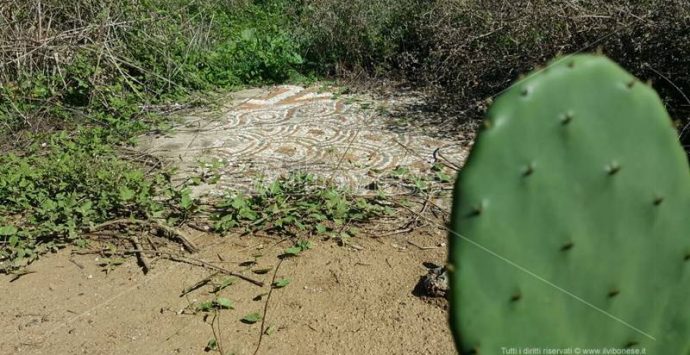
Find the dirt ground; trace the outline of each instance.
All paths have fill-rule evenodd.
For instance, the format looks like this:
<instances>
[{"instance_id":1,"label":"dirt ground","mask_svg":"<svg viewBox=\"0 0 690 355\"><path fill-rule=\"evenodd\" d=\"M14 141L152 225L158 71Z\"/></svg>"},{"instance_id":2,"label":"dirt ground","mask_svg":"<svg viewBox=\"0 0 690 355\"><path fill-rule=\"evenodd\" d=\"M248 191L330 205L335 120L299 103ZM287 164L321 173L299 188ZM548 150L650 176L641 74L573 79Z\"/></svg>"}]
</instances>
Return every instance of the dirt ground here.
<instances>
[{"instance_id":1,"label":"dirt ground","mask_svg":"<svg viewBox=\"0 0 690 355\"><path fill-rule=\"evenodd\" d=\"M338 246L334 241L321 241L300 256L284 259L275 276L290 278L291 284L272 291L264 326L275 331L263 336L258 354L453 354L454 350L448 327L445 300L424 300L413 295L414 286L426 272L423 262L444 263L446 250L444 233L439 229L381 238L361 237L355 239L357 248ZM213 299L209 287L203 287L180 298L181 291L212 273L204 268L163 260L155 261L152 271L145 276L133 258L106 274L95 255L72 255L68 249L43 258L29 267L35 272L10 283L11 277L4 275L0 278L0 301L1 354L29 353L36 354L202 354L207 343L214 335L211 327L212 315L182 311L191 303ZM276 239L249 237L220 237L197 232L193 240L203 248L195 257L216 262L226 268L265 282L264 288L241 280L221 291L220 295L233 301L234 309L219 311L220 343L226 354L254 354L259 341L261 322L246 324L240 321L246 314L263 311L267 297L255 298L267 292L282 251L290 246L289 242L277 243ZM262 276L251 271L270 267L274 269ZM437 247L432 249L414 247L409 241L420 246ZM258 255L255 265L245 266Z\"/></svg>"},{"instance_id":2,"label":"dirt ground","mask_svg":"<svg viewBox=\"0 0 690 355\"><path fill-rule=\"evenodd\" d=\"M203 354L208 341L217 337L224 354L455 354L447 322L446 299L421 299L413 294L416 285L428 270L422 263L444 264L446 257L445 236L441 222L408 232L375 238L363 235L352 239L356 246L340 246L334 241L315 241L316 246L297 257L278 259L293 241L264 237L221 236L194 231L191 238L201 251L192 256L264 282L263 288L241 279L214 295L210 284L181 297L182 290L212 274L212 270L163 259L154 261L154 269L145 276L133 256L107 273L96 255L74 255L70 249L43 257L29 267L33 272L10 282L13 277L0 274L0 354ZM223 161L220 182L196 191L200 194L221 194L228 189L241 189L253 186L256 177L302 169L329 177L356 190L380 180L399 166L428 174L433 163L441 159L459 167L467 154L468 137L454 135L434 122L410 98L373 101L364 97L326 93L318 87L280 86L234 92L224 105L208 112L190 112L172 132L143 138L139 149L178 166L181 180L198 175L203 161ZM199 304L221 296L232 301L235 308L206 313L195 310ZM268 299L263 335L261 322L247 324L240 321L245 315L256 312L263 314ZM267 296L273 277L291 279L287 287L275 289ZM390 227L403 229L404 221ZM256 270L273 268L263 275ZM385 192L396 195L396 188Z\"/></svg>"}]
</instances>

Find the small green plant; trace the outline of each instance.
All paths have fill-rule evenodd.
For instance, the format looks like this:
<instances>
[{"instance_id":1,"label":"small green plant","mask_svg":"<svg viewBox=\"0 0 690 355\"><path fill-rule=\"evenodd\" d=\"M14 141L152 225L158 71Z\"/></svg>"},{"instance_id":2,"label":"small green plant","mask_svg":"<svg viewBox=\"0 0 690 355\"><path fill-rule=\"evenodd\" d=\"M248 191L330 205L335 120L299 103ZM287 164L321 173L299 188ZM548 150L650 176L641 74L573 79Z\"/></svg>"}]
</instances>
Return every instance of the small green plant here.
<instances>
[{"instance_id":1,"label":"small green plant","mask_svg":"<svg viewBox=\"0 0 690 355\"><path fill-rule=\"evenodd\" d=\"M190 178L189 183L194 186L204 183L212 185L217 183L221 179L222 175L222 170L225 166L225 161L221 159L215 159L208 161L199 161L199 175Z\"/></svg>"},{"instance_id":2,"label":"small green plant","mask_svg":"<svg viewBox=\"0 0 690 355\"><path fill-rule=\"evenodd\" d=\"M300 255L302 252L313 248L313 244L311 241L307 240L299 240L294 246L287 249L284 252L285 255L296 256Z\"/></svg>"},{"instance_id":3,"label":"small green plant","mask_svg":"<svg viewBox=\"0 0 690 355\"><path fill-rule=\"evenodd\" d=\"M237 280L237 278L233 277L225 277L220 283L216 284L211 292L212 293L217 293L230 286L234 284Z\"/></svg>"},{"instance_id":4,"label":"small green plant","mask_svg":"<svg viewBox=\"0 0 690 355\"><path fill-rule=\"evenodd\" d=\"M390 177L402 183L402 186L409 189L416 194L429 194L433 192L434 188L434 184L448 184L451 182L452 178L447 167L439 163L434 163L431 167L430 171L425 173L419 174L413 173L409 168L402 166L397 166L394 170L390 172Z\"/></svg>"},{"instance_id":5,"label":"small green plant","mask_svg":"<svg viewBox=\"0 0 690 355\"><path fill-rule=\"evenodd\" d=\"M278 179L268 184L258 184L255 194L247 195L236 193L228 195L218 205L213 217L215 231L226 232L233 229L240 229L251 233L262 231L269 233L293 235L319 235L336 237L343 233L355 234L357 225L377 217L392 213L392 209L379 197L367 199L355 196L349 192L313 175L299 172ZM300 250L291 250L297 253L309 247L309 243L298 246Z\"/></svg>"},{"instance_id":6,"label":"small green plant","mask_svg":"<svg viewBox=\"0 0 690 355\"><path fill-rule=\"evenodd\" d=\"M111 272L116 268L126 262L126 258L116 257L109 257L105 258L98 264L106 274L107 274Z\"/></svg>"},{"instance_id":7,"label":"small green plant","mask_svg":"<svg viewBox=\"0 0 690 355\"><path fill-rule=\"evenodd\" d=\"M196 307L197 311L208 312L213 310L228 309L234 309L233 302L226 298L222 297L218 297L218 298L211 300L199 303Z\"/></svg>"},{"instance_id":8,"label":"small green plant","mask_svg":"<svg viewBox=\"0 0 690 355\"><path fill-rule=\"evenodd\" d=\"M0 219L0 271L8 271L25 265L33 261L43 253L69 244L84 246L89 238L85 236L93 225L116 219L158 220L174 224L188 217L193 211L196 205L186 189L174 187L164 175L158 173L148 174L140 164L120 158L114 147L102 140L99 131L86 129L79 132L73 137L63 133L40 138L21 155L9 154L0 156Z\"/></svg>"},{"instance_id":9,"label":"small green plant","mask_svg":"<svg viewBox=\"0 0 690 355\"><path fill-rule=\"evenodd\" d=\"M291 281L289 278L283 278L276 280L272 285L273 288L282 288L288 285Z\"/></svg>"},{"instance_id":10,"label":"small green plant","mask_svg":"<svg viewBox=\"0 0 690 355\"><path fill-rule=\"evenodd\" d=\"M214 338L213 338L208 341L206 346L204 350L207 352L212 351L214 351L218 349L218 343L216 339Z\"/></svg>"},{"instance_id":11,"label":"small green plant","mask_svg":"<svg viewBox=\"0 0 690 355\"><path fill-rule=\"evenodd\" d=\"M443 183L450 183L452 180L452 176L447 172L448 168L447 170L444 165L439 163L434 163L431 169L434 175L434 180Z\"/></svg>"},{"instance_id":12,"label":"small green plant","mask_svg":"<svg viewBox=\"0 0 690 355\"><path fill-rule=\"evenodd\" d=\"M253 324L261 320L262 318L261 314L257 312L253 312L244 316L241 320L244 323L249 324Z\"/></svg>"}]
</instances>

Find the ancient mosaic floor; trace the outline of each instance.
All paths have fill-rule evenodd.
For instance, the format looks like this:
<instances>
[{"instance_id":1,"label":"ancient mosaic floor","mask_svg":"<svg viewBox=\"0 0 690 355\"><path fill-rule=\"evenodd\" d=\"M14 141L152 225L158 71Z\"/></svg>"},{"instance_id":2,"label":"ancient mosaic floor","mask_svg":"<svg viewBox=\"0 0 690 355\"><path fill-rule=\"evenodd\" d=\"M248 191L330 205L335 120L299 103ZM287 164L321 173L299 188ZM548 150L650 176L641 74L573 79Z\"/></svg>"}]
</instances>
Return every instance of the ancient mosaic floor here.
<instances>
[{"instance_id":1,"label":"ancient mosaic floor","mask_svg":"<svg viewBox=\"0 0 690 355\"><path fill-rule=\"evenodd\" d=\"M141 148L148 153L172 160L180 167L179 174L183 176L199 175L205 165L215 161L221 167L222 177L217 185L205 188L213 194L228 188L245 189L260 178L271 179L291 171L302 170L326 177L356 190L361 189L398 167L403 166L414 172L423 172L429 169L440 153L447 160L461 165L467 153L453 138L440 138L415 130L413 122L402 129L392 129L390 116L385 113L396 103L362 99L354 96L336 95L313 88L304 88L296 86L278 86L264 89L255 89L234 93L231 100L218 111L190 114L169 134L144 138Z\"/></svg>"}]
</instances>

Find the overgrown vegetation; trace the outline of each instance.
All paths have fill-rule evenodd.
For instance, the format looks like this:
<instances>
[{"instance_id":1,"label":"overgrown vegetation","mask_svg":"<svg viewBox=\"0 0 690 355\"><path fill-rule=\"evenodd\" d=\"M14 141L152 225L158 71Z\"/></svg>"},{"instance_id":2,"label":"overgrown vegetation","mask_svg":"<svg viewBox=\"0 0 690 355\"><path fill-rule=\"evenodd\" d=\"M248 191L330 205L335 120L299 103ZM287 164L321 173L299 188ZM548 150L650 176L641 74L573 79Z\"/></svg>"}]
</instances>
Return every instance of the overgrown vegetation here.
<instances>
[{"instance_id":1,"label":"overgrown vegetation","mask_svg":"<svg viewBox=\"0 0 690 355\"><path fill-rule=\"evenodd\" d=\"M240 1L97 1L84 0L69 2L53 0L30 2L14 0L0 8L0 62L0 78L3 83L0 108L1 134L7 134L27 127L34 131L48 128L61 128L68 124L95 123L116 130L128 129L156 105L182 100L188 102L192 93L201 90L236 87L241 85L280 82L297 75L296 69L302 62L298 44L290 35L285 24L288 19L282 15L286 4L279 2L261 5Z\"/></svg>"},{"instance_id":2,"label":"overgrown vegetation","mask_svg":"<svg viewBox=\"0 0 690 355\"><path fill-rule=\"evenodd\" d=\"M690 75L686 69L690 64L690 2L679 0L664 1L660 0L636 1L621 0L549 1L432 0L374 0L303 0L304 8L299 17L298 26L306 59L333 73L362 68L372 75L395 75L426 87L467 114L467 118L478 119L477 113L486 107L485 99L495 96L522 73L545 63L559 53L592 52L598 48L639 77L653 80L656 88L679 119L685 120L690 109L690 101L683 92L690 91Z\"/></svg>"},{"instance_id":3,"label":"overgrown vegetation","mask_svg":"<svg viewBox=\"0 0 690 355\"><path fill-rule=\"evenodd\" d=\"M259 4L243 1L98 1L82 0L67 2L52 0L32 2L15 0L0 4L0 150L4 153L0 162L0 270L10 270L30 262L44 252L69 243L84 244L83 234L92 225L119 218L162 221L174 225L189 216L193 203L184 187L173 186L159 164L150 168L122 151L138 133L164 125L167 121L158 112L186 106L198 100L198 93L246 85L279 82L298 77L296 69L302 62L297 43L285 29L286 17L282 16L283 3Z\"/></svg>"},{"instance_id":4,"label":"overgrown vegetation","mask_svg":"<svg viewBox=\"0 0 690 355\"><path fill-rule=\"evenodd\" d=\"M110 127L139 121L142 112L157 108L160 103L191 100L189 94L203 90L237 87L241 85L280 82L307 76L366 72L372 75L405 78L446 95L453 103L468 112L485 108L485 100L506 87L519 73L542 64L559 52L592 51L598 48L640 77L653 79L668 104L683 120L690 103L683 93L690 85L687 69L690 59L690 5L685 1L560 1L498 2L474 0L404 0L400 1L274 0L119 1L103 2L80 0L66 3L55 0L32 2L13 0L0 6L0 79L3 83L0 125L6 134L20 128L60 128L66 122L95 122ZM75 110L91 113L88 118L75 114Z\"/></svg>"},{"instance_id":5,"label":"overgrown vegetation","mask_svg":"<svg viewBox=\"0 0 690 355\"><path fill-rule=\"evenodd\" d=\"M31 262L42 253L68 244L85 245L85 235L95 225L115 219L129 219L161 221L174 225L187 216L195 206L188 189L173 186L165 175L124 159L112 145L104 144L92 129L70 137L63 133L36 140L21 156L11 154L0 156L0 249L0 270L11 270Z\"/></svg>"},{"instance_id":6,"label":"overgrown vegetation","mask_svg":"<svg viewBox=\"0 0 690 355\"><path fill-rule=\"evenodd\" d=\"M385 195L381 194L366 198L355 195L327 180L307 173L297 172L267 184L259 183L254 194L249 196L237 193L233 193L225 197L217 206L217 210L213 217L215 231L222 232L237 228L243 229L249 233L262 232L296 236L305 234L311 236L317 235L331 237L345 243L353 236L357 234L357 226L374 218L392 214L394 210L385 202Z\"/></svg>"},{"instance_id":7,"label":"overgrown vegetation","mask_svg":"<svg viewBox=\"0 0 690 355\"><path fill-rule=\"evenodd\" d=\"M82 240L81 232L90 225L114 218L160 219L176 225L194 211L181 212L191 201L182 187L172 186L159 166L150 167L122 153L138 134L153 129L164 129L169 119L161 114L206 101L212 91L354 73L358 78L387 77L413 82L464 112L463 118L474 118L486 107L486 100L507 86L517 75L559 53L600 48L641 78L651 78L680 126L686 125L690 102L685 93L690 86L690 6L687 1L569 1L397 0L197 0L33 1L11 0L0 3L0 164L0 261L26 263L43 251ZM313 233L333 233L381 212L377 201L352 199L332 189L307 189L307 176L280 181L253 196L232 195L220 206L215 227L221 232L231 227ZM296 188L309 197L287 201ZM340 226L323 224L321 218L341 220ZM266 209L276 207L275 219L268 221Z\"/></svg>"}]
</instances>

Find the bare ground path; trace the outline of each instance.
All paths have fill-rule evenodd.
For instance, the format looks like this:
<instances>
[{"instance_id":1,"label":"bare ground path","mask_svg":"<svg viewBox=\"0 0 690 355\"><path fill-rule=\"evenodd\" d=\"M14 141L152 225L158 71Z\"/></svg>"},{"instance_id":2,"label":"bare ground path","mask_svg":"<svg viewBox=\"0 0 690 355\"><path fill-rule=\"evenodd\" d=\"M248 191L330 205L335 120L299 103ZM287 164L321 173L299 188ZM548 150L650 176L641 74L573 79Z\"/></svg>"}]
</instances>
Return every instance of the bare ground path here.
<instances>
[{"instance_id":1,"label":"bare ground path","mask_svg":"<svg viewBox=\"0 0 690 355\"><path fill-rule=\"evenodd\" d=\"M1 289L0 323L3 330L0 354L200 354L213 334L209 322L200 314L176 314L191 302L212 298L205 290L190 294L189 299L179 297L181 290L208 275L209 271L176 263L159 261L151 273L143 275L133 259L106 275L97 266L93 256L72 257L82 268L71 262L69 252L64 251L43 259L32 267L36 273L25 276L10 284L7 276L0 280ZM291 278L291 284L273 293L265 321L276 331L263 339L260 354L453 354L452 341L447 327L445 309L440 305L423 301L412 294L412 289L425 270L421 262L444 259L445 248L422 251L406 245L403 236L387 240L385 245L373 240L362 240L363 251L341 247L329 242L319 243L313 251L283 262L277 275ZM265 299L254 301L255 297L268 291L268 287L261 288L245 282L238 282L221 293L233 301L235 309L222 311L220 320L222 345L227 353L252 354L258 342L260 324L247 325L239 321L245 314L262 311ZM237 262L250 260L260 244L269 247L275 243L270 240L226 240L223 244L205 247L202 255L213 261L216 252L233 262L226 265L237 270ZM276 246L262 266L275 267L280 249ZM272 275L255 275L247 274L269 283ZM419 243L433 243L433 238L419 236ZM214 240L199 235L196 240Z\"/></svg>"},{"instance_id":2,"label":"bare ground path","mask_svg":"<svg viewBox=\"0 0 690 355\"><path fill-rule=\"evenodd\" d=\"M421 299L412 294L416 284L427 271L423 262L442 263L445 259L445 233L439 221L411 231L378 238L358 237L355 247L337 245L334 241L315 240L316 247L300 256L279 261L278 257L291 242L277 238L228 236L224 238L192 230L188 231L201 250L193 257L209 261L264 282L264 288L239 280L219 293L233 302L234 309L219 311L217 335L226 354L253 354L258 346L262 323L246 324L239 320L249 312L263 313L272 277L288 277L291 281L287 287L273 290L263 326L272 330L262 337L259 354L451 354L455 352L447 325L445 301ZM196 193L220 194L226 189L249 189L253 181L262 176L269 178L297 169L332 177L337 183L361 190L400 165L424 174L438 158L450 164L462 164L466 154L462 139L416 128L393 113L399 102L333 94L290 85L239 92L219 111L188 114L172 132L144 140L141 150L168 160L180 167L178 180L198 173L202 162L223 159L221 183L200 187ZM0 354L200 354L213 335L211 315L190 312L190 305L214 298L205 287L180 297L181 291L212 273L208 270L166 260L153 260L153 270L145 276L133 258L105 273L96 255L72 255L68 249L31 264L32 273L11 282L9 275L0 277ZM432 202L447 210L447 198ZM255 274L256 269L271 268L267 274Z\"/></svg>"}]
</instances>

